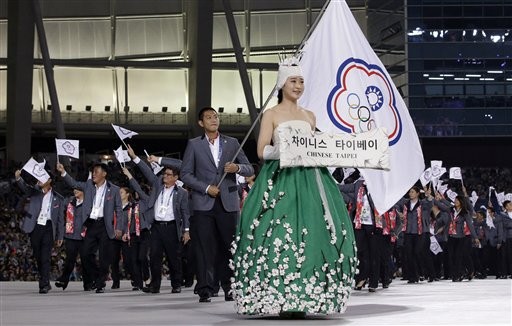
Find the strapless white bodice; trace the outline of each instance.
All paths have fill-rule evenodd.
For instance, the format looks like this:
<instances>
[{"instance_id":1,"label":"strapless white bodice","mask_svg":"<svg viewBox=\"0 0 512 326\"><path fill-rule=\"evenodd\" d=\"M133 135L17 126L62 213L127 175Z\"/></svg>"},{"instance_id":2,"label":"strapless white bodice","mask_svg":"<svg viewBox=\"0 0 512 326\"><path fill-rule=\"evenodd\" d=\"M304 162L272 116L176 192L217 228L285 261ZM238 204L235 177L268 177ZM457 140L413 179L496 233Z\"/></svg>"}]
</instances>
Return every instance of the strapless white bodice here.
<instances>
[{"instance_id":1,"label":"strapless white bodice","mask_svg":"<svg viewBox=\"0 0 512 326\"><path fill-rule=\"evenodd\" d=\"M303 132L311 131L311 126L309 122L302 120L291 120L280 123L274 130L272 139L273 143L273 146L278 148L280 143L280 132L287 129L297 130L301 130Z\"/></svg>"}]
</instances>

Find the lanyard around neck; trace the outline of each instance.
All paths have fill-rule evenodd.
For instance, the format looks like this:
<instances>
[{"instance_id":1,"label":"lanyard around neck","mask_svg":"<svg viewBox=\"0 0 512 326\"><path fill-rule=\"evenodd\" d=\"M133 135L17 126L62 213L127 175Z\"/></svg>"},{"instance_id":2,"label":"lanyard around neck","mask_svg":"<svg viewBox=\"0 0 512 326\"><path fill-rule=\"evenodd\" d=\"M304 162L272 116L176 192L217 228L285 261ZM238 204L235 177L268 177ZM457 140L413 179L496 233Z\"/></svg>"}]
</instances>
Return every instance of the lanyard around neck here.
<instances>
[{"instance_id":1,"label":"lanyard around neck","mask_svg":"<svg viewBox=\"0 0 512 326\"><path fill-rule=\"evenodd\" d=\"M171 191L171 193L169 197L168 198L166 207L168 207L172 198L173 198L174 192L176 191L175 188L177 186L172 186L174 187ZM160 206L164 205L163 204L164 198L164 190L166 189L164 185L160 194Z\"/></svg>"}]
</instances>

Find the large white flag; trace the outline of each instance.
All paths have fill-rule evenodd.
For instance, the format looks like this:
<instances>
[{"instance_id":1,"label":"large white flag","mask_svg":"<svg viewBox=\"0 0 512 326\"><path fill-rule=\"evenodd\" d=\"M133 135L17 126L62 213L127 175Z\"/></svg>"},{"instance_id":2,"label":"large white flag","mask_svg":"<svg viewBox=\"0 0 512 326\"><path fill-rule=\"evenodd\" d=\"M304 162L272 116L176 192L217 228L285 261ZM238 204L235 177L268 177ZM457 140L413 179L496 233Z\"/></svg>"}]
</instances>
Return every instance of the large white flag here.
<instances>
[{"instance_id":1,"label":"large white flag","mask_svg":"<svg viewBox=\"0 0 512 326\"><path fill-rule=\"evenodd\" d=\"M44 168L46 163L45 159L44 161L40 163L35 160L31 157L23 167L22 169L26 171L34 177L43 184L47 182L50 177L50 176Z\"/></svg>"},{"instance_id":2,"label":"large white flag","mask_svg":"<svg viewBox=\"0 0 512 326\"><path fill-rule=\"evenodd\" d=\"M56 139L55 138L57 155L69 156L78 159L79 157L79 140L60 139Z\"/></svg>"},{"instance_id":3,"label":"large white flag","mask_svg":"<svg viewBox=\"0 0 512 326\"><path fill-rule=\"evenodd\" d=\"M357 133L380 127L386 127L390 146L390 171L362 169L361 173L366 181L377 211L381 213L386 211L391 207L417 182L425 167L422 152L416 131L405 104L381 61L374 52L363 34L344 0L331 0L317 26L304 46L300 65L305 79L305 91L299 104L315 113L317 118L317 127L323 132L336 132Z\"/></svg>"},{"instance_id":4,"label":"large white flag","mask_svg":"<svg viewBox=\"0 0 512 326\"><path fill-rule=\"evenodd\" d=\"M126 138L130 138L133 136L138 135L138 133L127 129L113 124L111 124L116 133L121 140L123 140Z\"/></svg>"}]
</instances>

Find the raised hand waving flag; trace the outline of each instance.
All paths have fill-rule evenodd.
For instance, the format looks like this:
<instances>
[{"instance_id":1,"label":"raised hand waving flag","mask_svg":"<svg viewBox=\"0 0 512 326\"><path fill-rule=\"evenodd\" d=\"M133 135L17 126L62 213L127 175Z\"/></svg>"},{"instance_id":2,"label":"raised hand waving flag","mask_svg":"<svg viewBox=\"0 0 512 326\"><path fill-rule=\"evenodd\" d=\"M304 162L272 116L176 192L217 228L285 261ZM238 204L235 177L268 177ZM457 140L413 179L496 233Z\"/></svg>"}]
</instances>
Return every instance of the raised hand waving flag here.
<instances>
[{"instance_id":1,"label":"raised hand waving flag","mask_svg":"<svg viewBox=\"0 0 512 326\"><path fill-rule=\"evenodd\" d=\"M22 169L26 171L40 182L43 184L47 182L50 178L50 176L46 171L44 168L46 163L45 159L44 161L40 163L35 160L31 157L23 167Z\"/></svg>"},{"instance_id":2,"label":"raised hand waving flag","mask_svg":"<svg viewBox=\"0 0 512 326\"><path fill-rule=\"evenodd\" d=\"M60 139L56 139L55 138L57 155L68 156L78 159L79 157L79 140Z\"/></svg>"},{"instance_id":3,"label":"raised hand waving flag","mask_svg":"<svg viewBox=\"0 0 512 326\"><path fill-rule=\"evenodd\" d=\"M377 211L381 213L386 211L398 201L419 178L425 168L423 155L415 128L406 106L382 63L372 49L356 22L345 0L331 0L317 26L310 36L302 50L301 66L305 81L305 91L299 102L302 106L314 112L317 118L317 126L321 131L330 132L358 133L381 127L386 127L389 141L390 171L379 170L360 169L366 181Z\"/></svg>"}]
</instances>

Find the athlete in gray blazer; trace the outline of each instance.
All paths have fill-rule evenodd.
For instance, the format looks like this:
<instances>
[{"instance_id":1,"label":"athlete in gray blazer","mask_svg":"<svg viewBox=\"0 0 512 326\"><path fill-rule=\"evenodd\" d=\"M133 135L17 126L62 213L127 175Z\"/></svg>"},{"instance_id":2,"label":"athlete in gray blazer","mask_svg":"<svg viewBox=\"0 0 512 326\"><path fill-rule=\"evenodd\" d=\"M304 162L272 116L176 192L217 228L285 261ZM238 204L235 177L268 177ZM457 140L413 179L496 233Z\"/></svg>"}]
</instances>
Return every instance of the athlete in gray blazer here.
<instances>
[{"instance_id":1,"label":"athlete in gray blazer","mask_svg":"<svg viewBox=\"0 0 512 326\"><path fill-rule=\"evenodd\" d=\"M106 281L112 261L112 241L115 239L121 239L122 235L126 233L127 223L123 214L119 187L106 180L108 167L105 164L97 163L93 166L92 178L84 182L77 181L67 174L62 164L58 163L57 168L66 183L74 189L82 189L84 193L83 207L82 212L82 219L87 230L84 240L85 263L87 266L87 270L96 281L96 293L103 293L106 285ZM97 247L99 250L99 272L94 261ZM116 219L116 228L114 231L114 219Z\"/></svg>"},{"instance_id":2,"label":"athlete in gray blazer","mask_svg":"<svg viewBox=\"0 0 512 326\"><path fill-rule=\"evenodd\" d=\"M43 184L39 181L35 188L28 187L21 177L21 170L15 171L15 179L21 191L30 197L30 203L23 220L22 231L29 234L34 257L36 258L37 266L39 274L39 293L46 294L51 289L50 282L50 273L51 251L55 239L58 247L62 246L64 230L63 215L64 210L63 205L63 197L52 189L52 178Z\"/></svg>"},{"instance_id":3,"label":"athlete in gray blazer","mask_svg":"<svg viewBox=\"0 0 512 326\"><path fill-rule=\"evenodd\" d=\"M234 138L218 133L219 119L216 111L212 108L204 108L199 112L198 123L205 130L203 135L189 140L184 156L181 172L182 180L192 191L192 206L194 210L194 223L198 239L194 239L197 264L197 280L196 291L200 297L199 302L209 302L215 288L215 280L219 280L224 291L226 301L233 300L230 290L230 279L232 272L229 267L229 261L231 257L230 246L234 238L240 207L240 201L236 179L236 173L245 176L252 176L255 171L242 150L233 160L233 158L240 146L239 142ZM223 182L219 185L222 176L226 171L227 175ZM215 271L215 265L220 266Z\"/></svg>"},{"instance_id":4,"label":"athlete in gray blazer","mask_svg":"<svg viewBox=\"0 0 512 326\"><path fill-rule=\"evenodd\" d=\"M147 213L148 221L151 226L150 245L150 265L152 277L149 287L144 287L143 291L147 293L159 293L161 284L162 264L163 253L165 252L168 261L171 277L172 293L180 293L182 280L181 255L181 241L189 241L189 220L190 216L187 191L176 184L180 174L179 167L182 161L174 159L163 160L164 167L159 176L155 175L149 166L136 156L132 148L128 146L129 155L151 185L148 203L149 209Z\"/></svg>"}]
</instances>

